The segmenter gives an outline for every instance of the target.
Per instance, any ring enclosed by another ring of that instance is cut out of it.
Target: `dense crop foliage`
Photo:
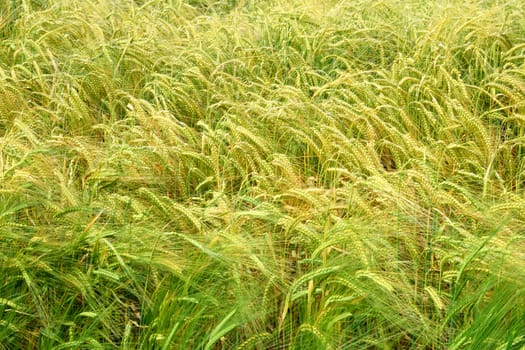
[[[521,0],[426,1],[421,0],[6,0],[0,1],[0,349],[523,349],[525,345],[525,9]]]

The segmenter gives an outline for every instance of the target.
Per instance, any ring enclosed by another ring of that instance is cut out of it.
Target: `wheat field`
[[[205,350],[326,349],[525,349],[525,6],[522,0],[222,0],[4,0],[0,2],[0,349],[201,349]]]

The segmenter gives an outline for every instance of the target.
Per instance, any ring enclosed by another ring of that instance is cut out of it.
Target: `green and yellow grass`
[[[0,2],[0,349],[525,349],[525,8],[522,1],[318,0],[5,0]]]

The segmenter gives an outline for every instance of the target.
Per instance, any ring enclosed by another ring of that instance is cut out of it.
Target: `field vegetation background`
[[[0,349],[509,349],[525,349],[525,6],[522,0],[351,0],[4,0],[0,2]]]

